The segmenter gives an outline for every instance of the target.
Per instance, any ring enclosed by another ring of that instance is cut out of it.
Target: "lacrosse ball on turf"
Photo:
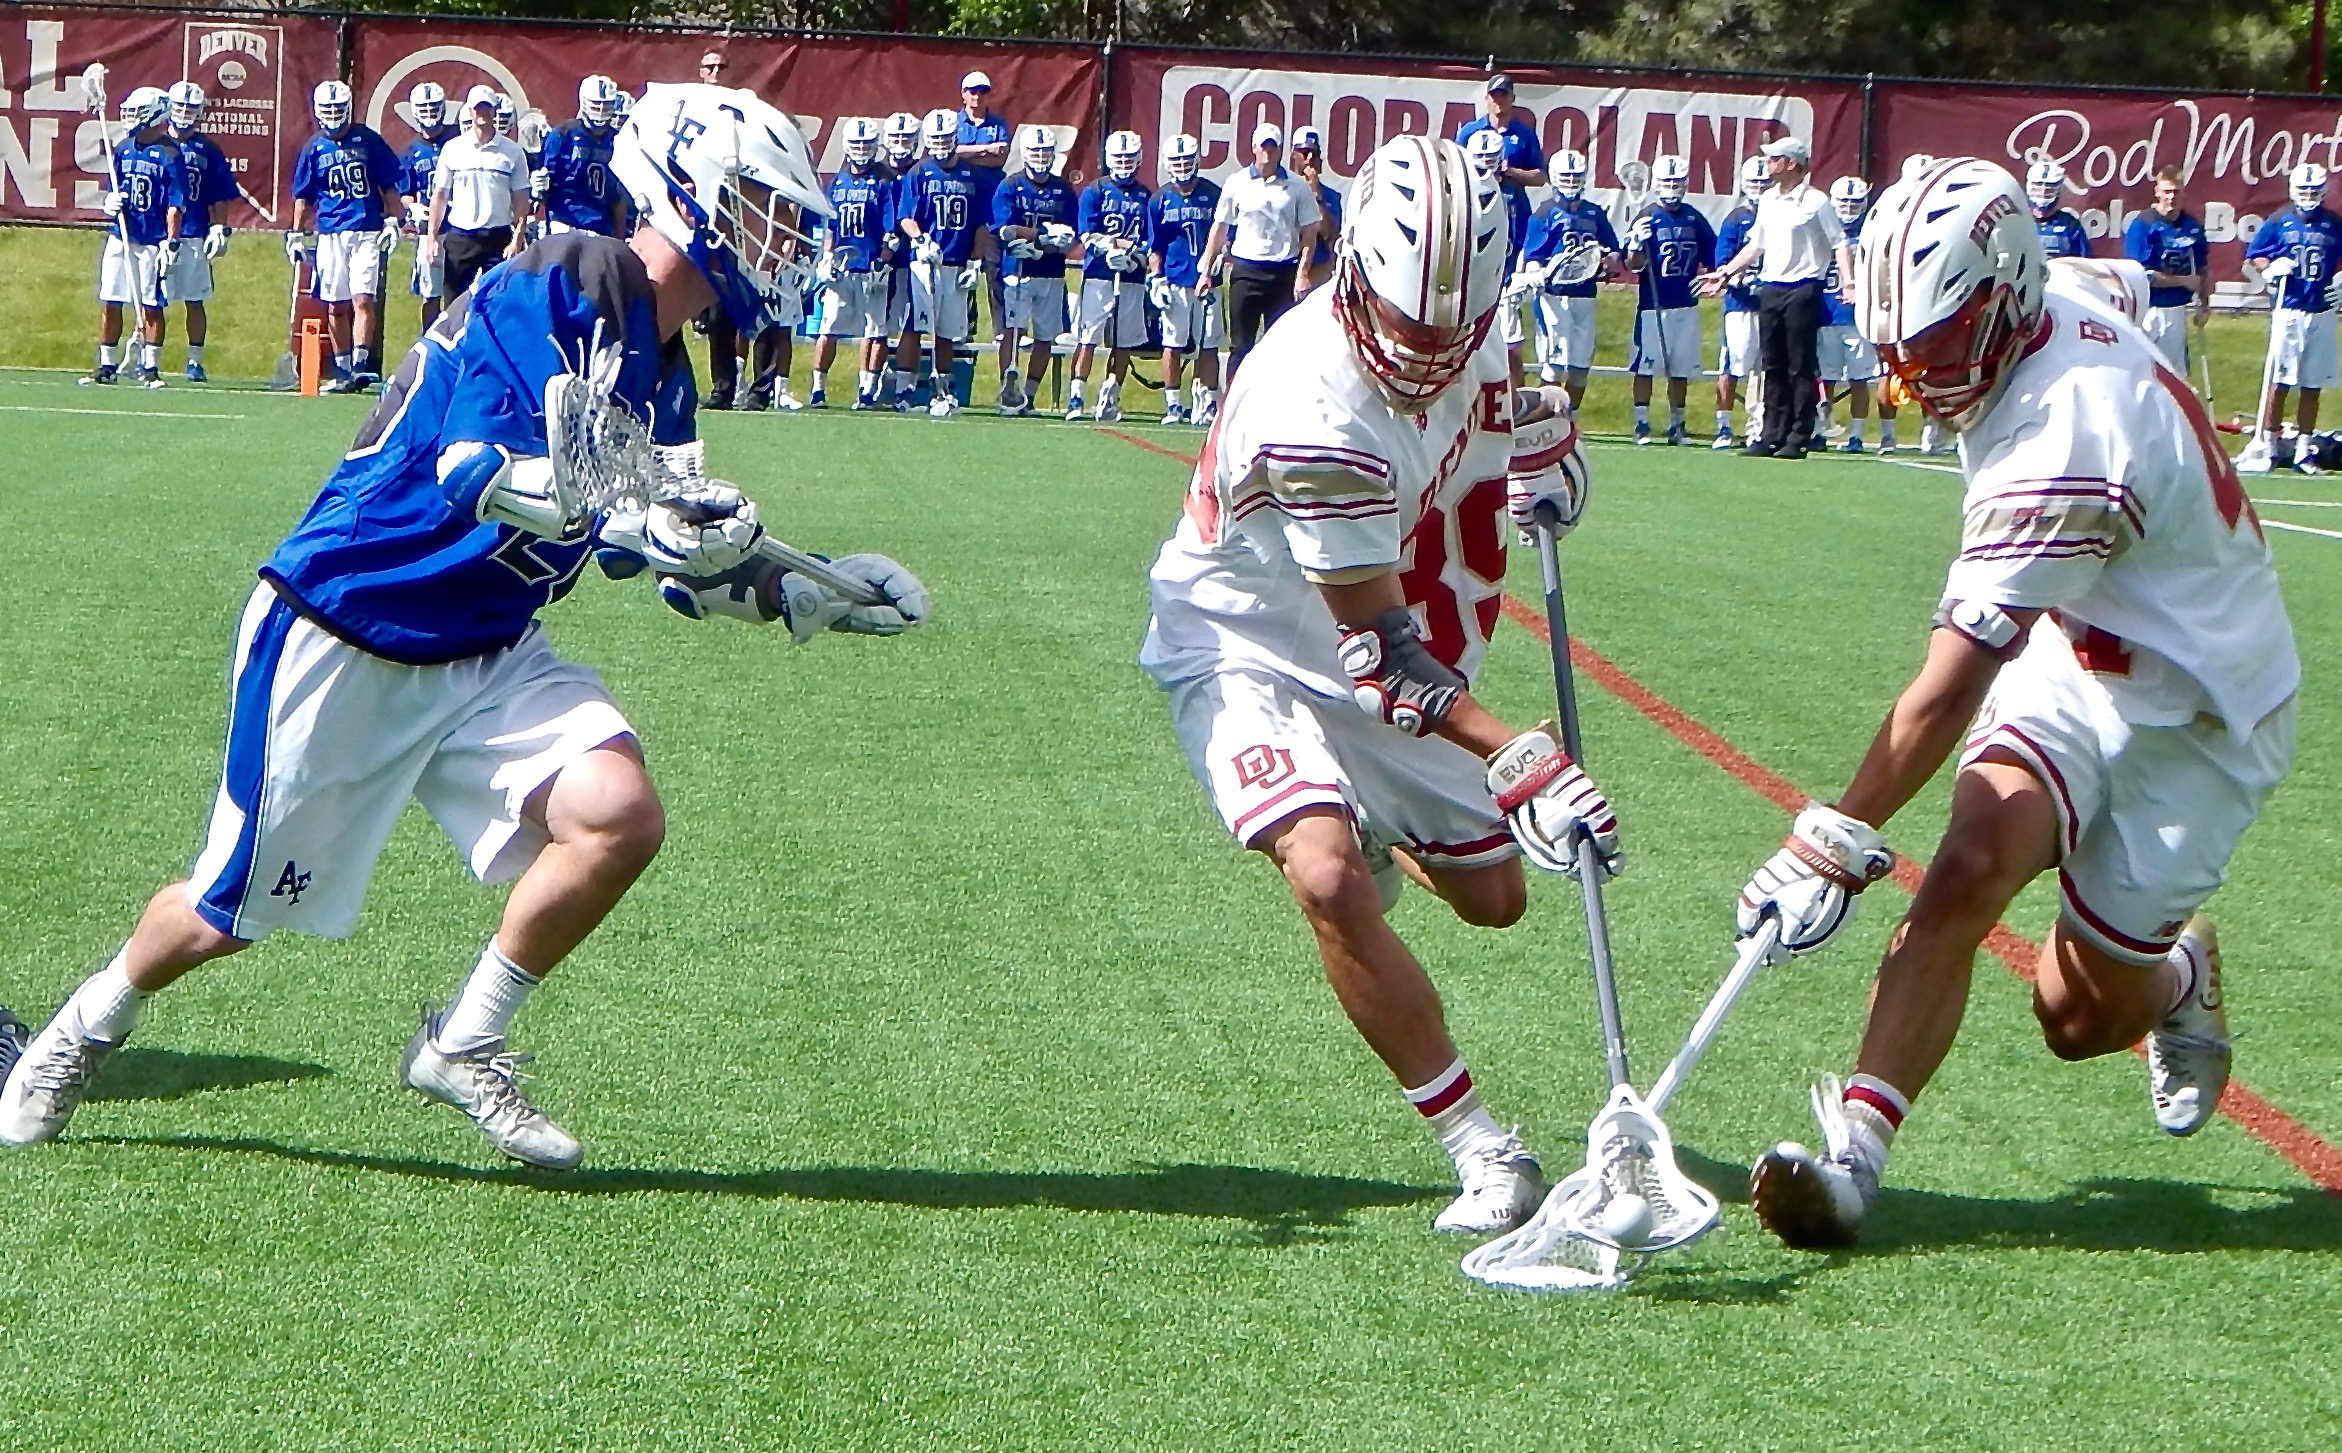
[[[1641,1242],[1650,1234],[1654,1221],[1653,1209],[1647,1199],[1640,1195],[1629,1192],[1616,1197],[1604,1209],[1600,1218],[1601,1229],[1610,1240],[1621,1245],[1633,1245]]]

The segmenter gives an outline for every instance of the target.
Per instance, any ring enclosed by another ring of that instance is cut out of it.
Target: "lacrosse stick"
[[[109,190],[126,206],[128,199],[123,196],[109,120],[109,107],[106,89],[107,69],[103,64],[93,62],[83,74],[85,100],[95,114],[99,127]],[[127,219],[120,210],[112,219],[113,228],[126,247],[130,244]]]
[[[2214,389],[2209,361],[2206,323],[2202,314],[2196,312],[2191,320],[2192,346],[2196,361],[2202,399],[2208,416],[2216,416]]]
[[[548,119],[542,109],[532,108],[520,116],[515,123],[515,138],[525,152],[533,156],[541,154],[549,128]]]
[[[1660,372],[1671,393],[1674,378],[1668,349],[1664,307],[1661,300],[1661,269],[1654,236],[1646,233],[1642,249],[1642,272],[1650,294],[1649,314],[1653,330],[1657,338],[1657,352]],[[1646,212],[1638,221],[1652,219],[1656,214]]]

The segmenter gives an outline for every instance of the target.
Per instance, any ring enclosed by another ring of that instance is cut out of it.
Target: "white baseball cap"
[[[463,107],[467,112],[484,107],[493,110],[497,107],[499,94],[494,87],[484,84],[475,84],[467,93]]]
[[[1264,144],[1282,147],[1283,137],[1279,127],[1272,123],[1263,122],[1255,126],[1250,143],[1256,148]]]
[[[976,69],[965,74],[960,83],[961,91],[978,90],[990,90],[993,84],[986,73]]]
[[[1317,127],[1304,125],[1294,128],[1290,142],[1292,149],[1305,149],[1322,152],[1322,137]]]
[[[1810,152],[1806,141],[1793,136],[1783,136],[1768,143],[1760,149],[1762,155],[1769,158],[1789,159],[1801,167],[1810,165]]]

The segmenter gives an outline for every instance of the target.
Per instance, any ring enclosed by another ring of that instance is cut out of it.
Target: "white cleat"
[[[955,397],[944,393],[932,399],[928,407],[928,412],[932,418],[949,418],[959,413],[959,405]]]
[[[2168,1134],[2190,1136],[2211,1119],[2229,1078],[2232,1056],[2221,986],[2221,961],[2214,928],[2209,919],[2200,913],[2190,918],[2177,943],[2202,966],[2197,990],[2145,1038],[2150,1097],[2157,1124]]]
[[[456,1107],[473,1120],[486,1140],[503,1155],[548,1170],[573,1170],[584,1158],[580,1143],[531,1102],[518,1086],[519,1068],[530,1056],[504,1052],[501,1039],[479,1050],[461,1054],[446,1054],[433,1043],[438,1018],[426,1009],[422,1023],[401,1054],[401,1082],[426,1098]]]
[[[1760,1158],[1751,1176],[1751,1204],[1761,1223],[1789,1247],[1808,1250],[1842,1249],[1853,1245],[1878,1189],[1878,1171],[1866,1158],[1852,1153],[1838,1080],[1825,1076],[1813,1091],[1813,1104],[1825,1136],[1826,1151],[1819,1155],[1796,1142],[1782,1142]]]
[[[787,384],[782,384],[776,389],[771,406],[775,410],[785,412],[801,412],[806,405],[795,398]]]
[[[9,1011],[0,1006],[0,1085],[4,1085],[18,1060],[31,1041],[31,1031]]]
[[[1539,1163],[1523,1146],[1516,1135],[1508,1135],[1483,1151],[1468,1155],[1459,1166],[1462,1191],[1434,1220],[1435,1231],[1482,1236],[1510,1231],[1528,1219],[1544,1198],[1545,1188]]]
[[[1109,400],[1101,403],[1095,416],[1098,423],[1111,424],[1122,422],[1123,416],[1117,400]]]
[[[1085,416],[1085,409],[1083,403],[1077,400],[1069,406],[1064,416],[1066,422],[1072,423],[1081,422]]]
[[[0,1142],[22,1146],[53,1141],[62,1133],[84,1096],[93,1077],[117,1045],[83,1037],[76,1026],[65,1026],[63,1013],[23,1046],[0,1094]]]
[[[1713,451],[1726,451],[1739,447],[1740,441],[1734,434],[1732,430],[1727,427],[1717,433],[1710,446]]]

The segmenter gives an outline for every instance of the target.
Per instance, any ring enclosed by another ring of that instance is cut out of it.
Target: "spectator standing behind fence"
[[[465,132],[450,139],[441,150],[432,179],[431,204],[425,245],[439,266],[443,304],[461,296],[484,270],[519,251],[530,209],[528,197],[530,168],[518,142],[496,133],[497,92],[487,85],[474,85],[465,101]]]
[[[978,183],[974,215],[978,224],[976,259],[983,271],[995,333],[1005,329],[1005,300],[1004,277],[998,237],[983,225],[993,216],[993,199],[1004,179],[1014,128],[1008,119],[988,111],[992,85],[986,72],[972,71],[963,76],[961,86],[962,107],[957,126],[958,158],[973,169]]]
[[[1321,229],[1322,212],[1309,185],[1282,166],[1282,136],[1276,125],[1261,123],[1252,135],[1255,164],[1227,178],[1201,268],[1203,286],[1215,280],[1223,256],[1230,262],[1225,307],[1230,345],[1228,371],[1231,382],[1246,353],[1306,289],[1300,262],[1311,253]]]
[[[2186,377],[2189,367],[2187,333],[2191,310],[2199,327],[2209,316],[2208,240],[2201,222],[2182,208],[2182,179],[2176,167],[2166,167],[2155,179],[2151,209],[2134,217],[2126,228],[2124,253],[2149,271],[2150,295],[2145,330],[2174,369]]]
[[[1834,262],[1841,278],[1853,278],[1853,263],[1830,197],[1809,184],[1810,149],[1803,139],[1782,136],[1761,149],[1773,185],[1758,202],[1756,220],[1747,243],[1716,272],[1702,280],[1701,291],[1712,297],[1753,269],[1758,282],[1760,355],[1764,374],[1762,431],[1745,449],[1749,455],[1802,459],[1814,438],[1822,282]]]
[[[1320,223],[1317,237],[1301,279],[1305,290],[1330,280],[1342,221],[1342,199],[1340,194],[1322,180],[1322,139],[1317,127],[1304,126],[1293,129],[1290,148],[1292,168],[1309,187],[1320,209]]]

